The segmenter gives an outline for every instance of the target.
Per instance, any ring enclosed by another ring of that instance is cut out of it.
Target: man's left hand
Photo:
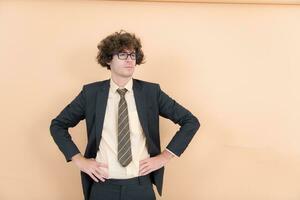
[[[139,172],[139,176],[143,176],[148,174],[162,167],[173,157],[175,156],[171,154],[171,153],[166,150],[165,149],[162,153],[156,156],[145,159],[140,161]]]

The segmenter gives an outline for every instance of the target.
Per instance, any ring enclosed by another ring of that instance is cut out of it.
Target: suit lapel
[[[150,141],[148,129],[147,111],[146,109],[147,107],[145,97],[145,92],[140,82],[139,82],[135,79],[133,79],[133,88],[135,101],[138,115],[140,122],[146,138],[147,143],[148,142]]]
[[[100,86],[100,88],[97,92],[95,121],[95,125],[96,143],[97,147],[99,147],[101,135],[102,133],[104,120],[106,109],[109,91],[110,85],[110,79],[103,81]],[[148,128],[147,111],[146,109],[147,107],[145,99],[145,94],[142,86],[140,82],[139,82],[135,79],[133,79],[133,89],[136,106],[139,119],[147,141],[149,143],[150,140],[149,135]]]
[[[96,106],[95,110],[96,114],[95,115],[95,125],[96,143],[98,149],[100,142],[100,138],[102,133],[104,118],[107,104],[109,89],[110,85],[109,80],[106,80],[101,83],[100,88],[97,92],[96,102]]]

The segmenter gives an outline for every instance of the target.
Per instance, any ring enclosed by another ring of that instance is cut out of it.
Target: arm
[[[69,132],[68,129],[77,125],[81,120],[85,119],[86,101],[84,85],[81,92],[77,95],[75,99],[70,102],[60,113],[58,116],[51,121],[50,130],[52,136],[55,142],[61,151],[64,155],[67,162],[73,161],[74,164],[82,171],[89,175],[94,181],[98,182],[97,178],[102,181],[105,181],[106,178],[108,178],[108,165],[105,163],[101,163],[97,162],[93,157],[88,159],[82,156],[78,148],[73,141]]]
[[[160,89],[158,84],[158,92],[159,114],[162,116],[173,121],[175,124],[179,124],[181,126],[180,128],[173,137],[170,142],[162,153],[156,156],[145,159],[140,161],[139,175],[144,175],[156,170],[164,166],[169,160],[175,156],[178,157],[182,154],[187,147],[193,137],[200,126],[198,119],[189,111],[179,104]]]
[[[159,114],[163,117],[169,119],[175,123],[180,125],[180,128],[173,137],[169,143],[166,148],[172,152],[179,157],[184,151],[185,150],[200,126],[200,124],[198,120],[192,113],[182,106],[160,89],[160,87],[158,84],[158,96],[159,110]]]
[[[72,157],[80,152],[78,148],[73,141],[69,132],[68,129],[75,126],[82,120],[85,118],[85,107],[86,101],[85,99],[84,86],[81,91],[76,97],[76,98],[69,103],[59,114],[58,116],[51,121],[50,130],[51,135],[62,153],[63,153],[67,162],[70,162],[72,159]]]

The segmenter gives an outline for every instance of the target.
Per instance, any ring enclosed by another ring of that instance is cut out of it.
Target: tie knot
[[[126,88],[120,89],[121,88],[117,89],[117,91],[120,95],[121,97],[125,97],[124,96],[127,91],[127,89]]]

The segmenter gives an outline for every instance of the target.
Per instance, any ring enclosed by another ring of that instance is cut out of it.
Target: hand
[[[94,181],[98,182],[97,178],[101,180],[103,183],[105,180],[105,178],[108,178],[108,165],[104,163],[100,163],[95,160],[94,158],[90,158],[88,159],[84,157],[80,154],[76,154],[78,155],[73,156],[72,159],[78,168],[82,171],[88,174]]]
[[[173,155],[169,152],[165,150],[162,153],[156,156],[145,159],[140,161],[139,171],[139,175],[142,176],[146,175],[158,169],[159,169],[165,165],[174,155]]]

